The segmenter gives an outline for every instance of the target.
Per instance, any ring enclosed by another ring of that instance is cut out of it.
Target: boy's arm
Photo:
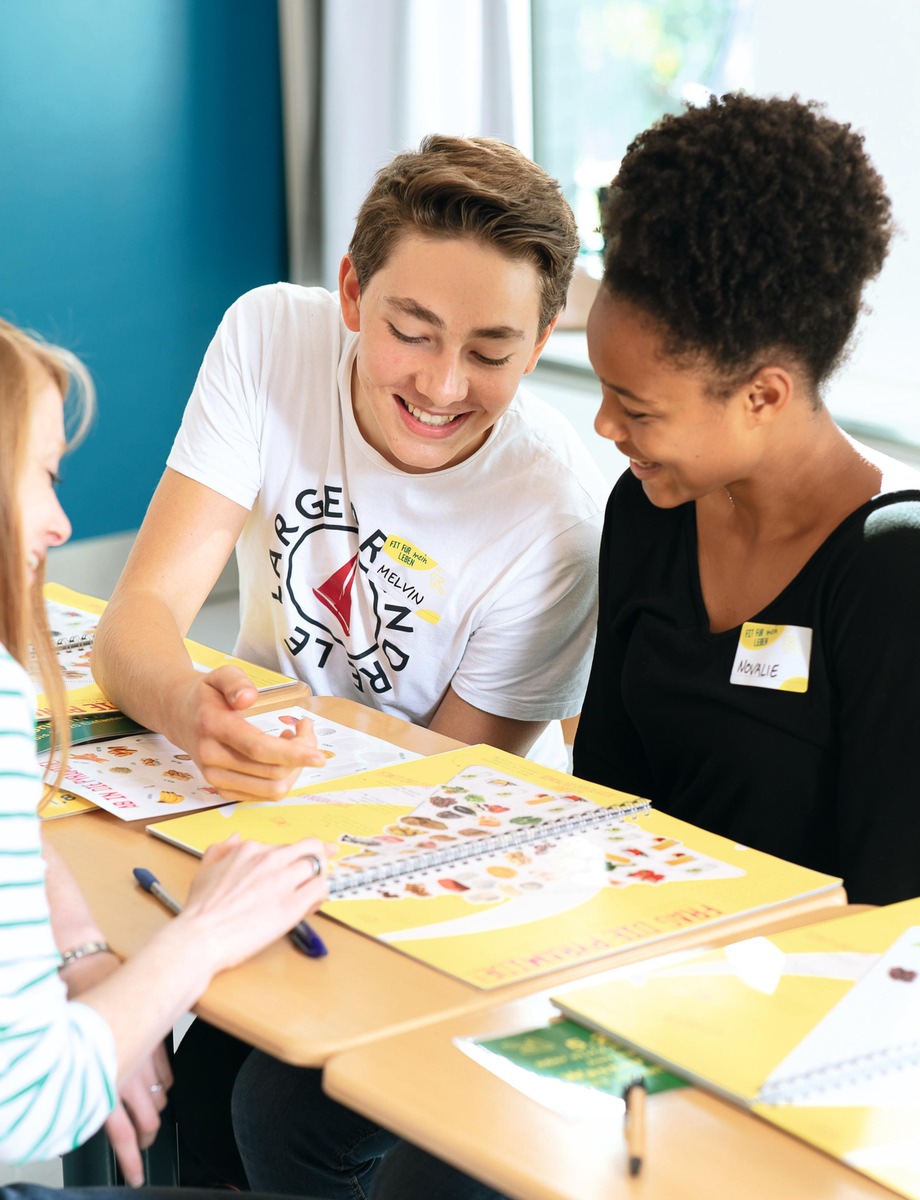
[[[245,711],[259,695],[242,670],[227,666],[204,675],[194,669],[182,641],[233,549],[249,513],[245,507],[168,468],[158,487],[121,578],[99,624],[92,655],[93,675],[113,704],[144,726],[162,733],[190,754],[208,781],[225,799],[269,799],[284,796],[304,765],[324,765],[309,722],[304,720],[292,738],[269,736],[244,720]]]
[[[549,723],[544,721],[524,721],[488,713],[470,704],[457,695],[450,686],[428,727],[432,730],[471,745],[484,743],[524,757]]]

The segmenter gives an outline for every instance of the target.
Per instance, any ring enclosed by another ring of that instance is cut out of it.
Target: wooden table
[[[648,1099],[646,1158],[640,1177],[629,1178],[622,1127],[605,1117],[576,1123],[524,1095],[472,1059],[455,1045],[453,1038],[493,1038],[540,1027],[557,1013],[547,998],[564,990],[556,975],[539,995],[502,1003],[403,1032],[331,1057],[324,1070],[323,1087],[331,1096],[516,1200],[735,1200],[891,1200],[892,1192],[784,1132],[694,1087],[653,1095]]]
[[[288,1062],[320,1067],[332,1054],[429,1021],[455,1016],[530,994],[542,987],[593,975],[611,960],[596,961],[504,987],[499,992],[483,992],[405,956],[379,942],[318,915],[311,919],[330,951],[324,959],[305,959],[284,938],[244,965],[217,977],[194,1010],[217,1026]],[[69,865],[114,949],[128,957],[170,918],[158,902],[135,885],[131,870],[140,865],[152,870],[167,890],[183,900],[198,864],[196,858],[145,833],[146,822],[128,823],[99,811],[46,823],[45,834]],[[458,747],[458,742],[343,699],[313,697],[298,702],[320,715],[418,752],[429,755]],[[765,925],[761,916],[680,934],[680,947],[719,945]],[[841,890],[811,898],[783,911],[781,923],[798,923],[845,899]],[[663,952],[661,944],[616,954],[617,964]]]

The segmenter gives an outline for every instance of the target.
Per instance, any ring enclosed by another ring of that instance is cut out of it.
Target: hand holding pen
[[[329,952],[319,936],[306,921],[301,920],[287,935],[294,946],[309,957],[323,957]],[[134,868],[133,873],[140,886],[151,894],[175,916],[182,912],[182,906],[173,896],[164,889],[152,872],[144,868]],[[315,873],[319,874],[321,870],[320,860],[315,856],[311,856],[316,864]]]
[[[214,970],[221,970],[246,960],[285,932],[300,951],[311,957],[322,957],[327,951],[320,938],[302,919],[304,912],[313,912],[328,895],[324,869],[324,845],[312,838],[289,846],[268,846],[253,842],[243,842],[235,834],[226,841],[210,848],[192,884],[184,907],[167,892],[150,872],[138,867],[134,873],[139,883],[185,923],[195,921],[208,941],[204,943],[218,955]]]

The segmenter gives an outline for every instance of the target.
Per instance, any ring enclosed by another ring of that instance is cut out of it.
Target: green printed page
[[[143,731],[143,727],[119,712],[110,712],[91,715],[70,717],[70,740],[72,747],[89,742],[118,737]],[[43,721],[36,724],[36,749],[39,754],[51,749],[51,728],[50,721]]]
[[[495,1039],[457,1039],[456,1046],[476,1062],[534,1101],[573,1121],[622,1119],[625,1090],[641,1078],[650,1094],[688,1085],[685,1082],[603,1036],[564,1018],[543,1027]]]
[[[685,1082],[603,1036],[568,1020],[559,1020],[545,1027],[505,1037],[477,1042],[482,1048],[540,1076],[576,1084],[621,1097],[630,1084],[642,1078],[649,1094],[686,1086]]]

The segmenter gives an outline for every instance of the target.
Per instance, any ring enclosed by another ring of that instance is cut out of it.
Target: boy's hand
[[[303,767],[325,765],[326,758],[318,748],[311,721],[305,718],[277,737],[260,730],[245,719],[246,710],[258,700],[259,692],[240,668],[228,665],[206,674],[197,674],[177,701],[175,721],[168,732],[169,738],[189,753],[209,784],[225,799],[231,801],[275,800],[283,798],[293,787]]]

